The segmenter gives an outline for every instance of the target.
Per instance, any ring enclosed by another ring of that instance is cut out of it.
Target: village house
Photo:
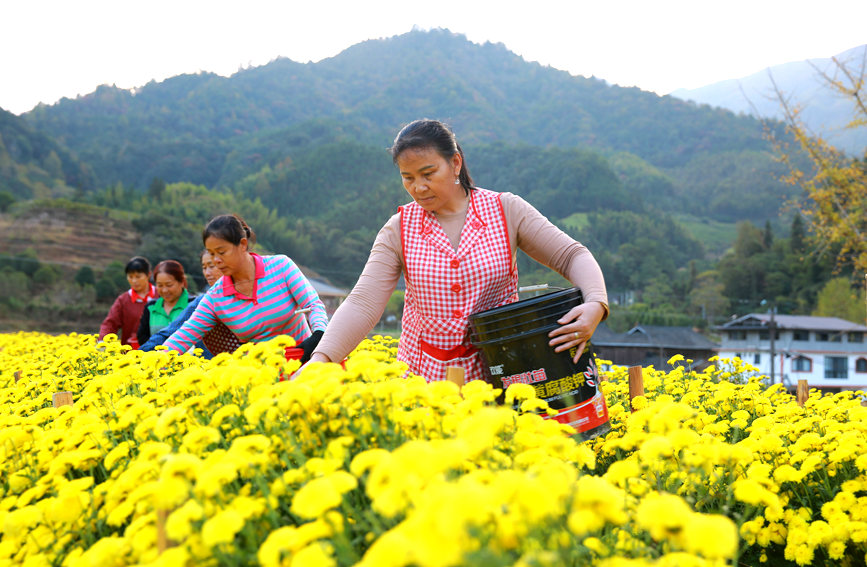
[[[867,326],[832,317],[819,317],[796,315],[778,315],[751,313],[716,327],[723,337],[719,350],[720,358],[737,357],[757,368],[759,374],[768,376],[774,384],[781,382],[789,389],[796,388],[799,380],[807,380],[808,386],[826,390],[848,390],[867,389]]]
[[[690,327],[682,327],[643,325],[637,325],[624,333],[615,333],[603,323],[597,327],[592,339],[592,344],[597,357],[621,366],[653,366],[658,369],[668,369],[667,361],[675,355],[680,354],[685,358],[693,361],[690,365],[693,369],[702,370],[709,364],[708,359],[715,355],[715,351],[718,345]]]

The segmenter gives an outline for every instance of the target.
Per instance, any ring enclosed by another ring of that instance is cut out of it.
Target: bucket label
[[[502,378],[502,382],[503,388],[507,388],[509,385],[518,383],[529,384],[534,384],[538,382],[544,382],[547,378],[544,367],[543,368],[516,374],[515,374]],[[494,369],[499,368],[502,374],[502,365],[494,367],[491,367],[491,375],[496,376]],[[540,394],[537,386],[537,397],[544,397]]]

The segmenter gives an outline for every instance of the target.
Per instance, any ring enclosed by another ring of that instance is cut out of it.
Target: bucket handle
[[[522,286],[518,288],[518,292],[521,293],[537,291],[545,290],[549,289],[559,291],[566,289],[566,288],[554,286],[549,286],[549,284],[537,284],[539,285]]]

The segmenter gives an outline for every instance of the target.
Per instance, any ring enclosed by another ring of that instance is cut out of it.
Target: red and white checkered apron
[[[423,376],[429,381],[444,380],[447,366],[459,366],[465,368],[465,381],[484,378],[483,366],[478,352],[470,343],[468,318],[473,313],[517,301],[518,269],[512,258],[504,212],[498,194],[484,189],[474,189],[456,252],[435,216],[414,202],[400,207],[402,245],[406,268],[406,291],[398,358],[408,364],[412,372]]]

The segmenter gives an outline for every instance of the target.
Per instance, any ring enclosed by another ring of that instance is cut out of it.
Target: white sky
[[[635,86],[664,95],[678,88],[694,88],[718,81],[746,76],[774,64],[829,57],[867,42],[867,0],[534,0],[462,1],[362,0],[147,0],[0,0],[0,108],[19,114],[37,105],[92,92],[100,83],[129,88],[183,73],[210,71],[229,76],[241,67],[262,65],[281,55],[300,62],[318,61],[366,39],[389,37],[409,32],[414,25],[424,28],[445,28],[465,35],[473,42],[497,41],[522,57],[579,75],[594,76],[622,86]]]

